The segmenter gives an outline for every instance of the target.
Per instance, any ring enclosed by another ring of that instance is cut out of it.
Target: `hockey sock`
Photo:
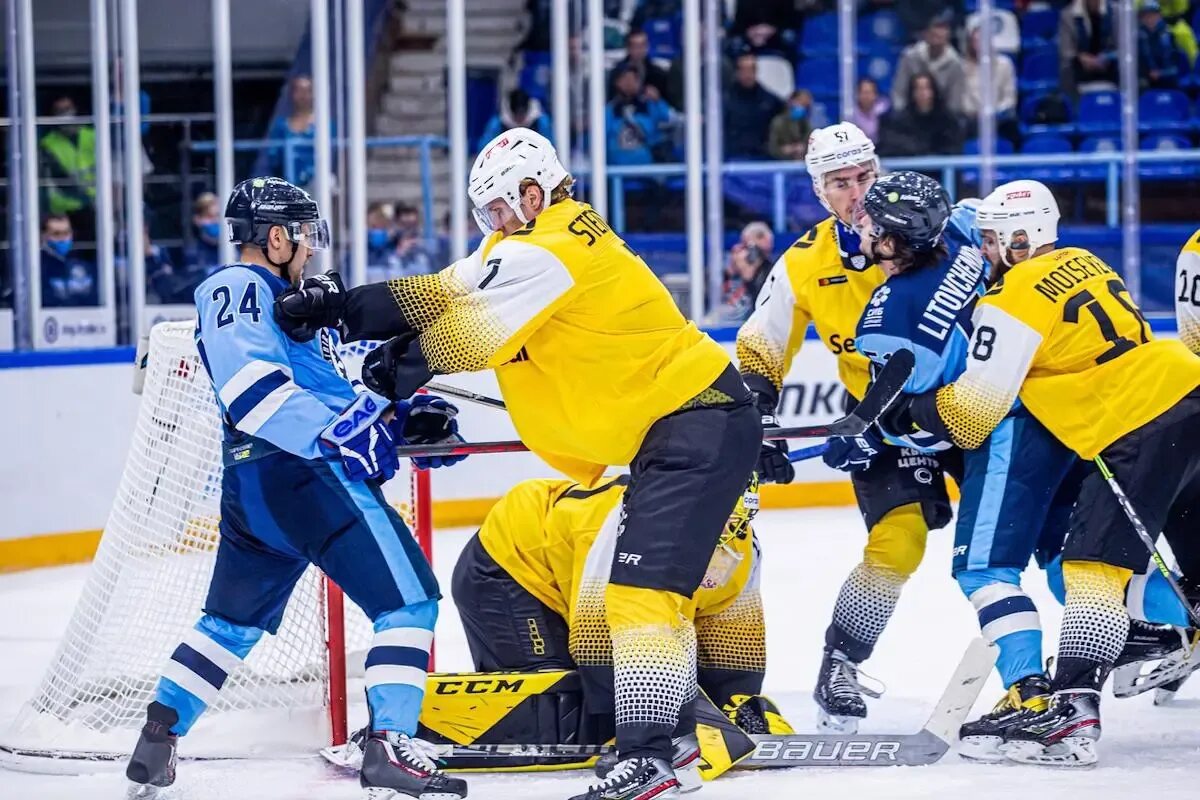
[[[989,568],[961,571],[955,577],[963,591],[974,606],[984,638],[998,646],[999,652],[996,666],[1005,687],[1009,687],[1023,678],[1042,673],[1042,634],[1038,612],[1033,602],[1020,587],[1020,570],[1015,568]]]
[[[1100,562],[1080,561],[1064,561],[1063,568],[1066,597],[1055,676],[1053,682],[1053,690],[1088,689],[1099,691],[1113,663],[1121,652],[1128,636],[1129,619],[1125,604],[1125,588],[1132,570]]]
[[[374,620],[375,633],[366,660],[365,683],[373,730],[415,735],[424,693],[434,626],[438,615],[437,600],[426,600],[382,615]]]
[[[1151,567],[1148,572],[1134,575],[1131,579],[1126,594],[1128,608],[1130,616],[1155,624],[1168,624],[1187,628],[1192,624],[1185,608],[1179,601],[1164,576],[1156,569]]]
[[[908,578],[918,567],[923,556],[928,531],[920,503],[913,503],[892,510],[870,530],[862,564],[855,567],[841,588],[834,609],[832,622],[826,634],[826,644],[845,653],[852,662],[860,663],[870,656],[875,644],[888,622]]]
[[[621,757],[652,756],[670,760],[672,751],[671,736],[677,725],[680,708],[696,696],[694,627],[680,612],[686,598],[668,591],[609,584],[605,596],[606,614],[612,635],[612,643],[618,751]]]
[[[155,700],[173,709],[178,713],[179,721],[171,727],[171,734],[184,736],[204,711],[216,698],[228,675],[237,668],[263,634],[262,629],[236,625],[206,614],[184,637],[168,661],[157,686]]]

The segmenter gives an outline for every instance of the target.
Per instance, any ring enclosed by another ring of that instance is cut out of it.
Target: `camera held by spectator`
[[[722,326],[739,324],[747,319],[753,310],[759,293],[771,268],[773,260],[774,235],[769,225],[761,221],[754,221],[745,226],[738,243],[732,246],[724,272],[721,304],[710,312],[705,321],[707,325]]]

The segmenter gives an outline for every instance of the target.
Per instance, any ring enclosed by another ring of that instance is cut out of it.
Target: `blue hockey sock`
[[[976,610],[982,634],[987,640],[996,644],[1000,651],[996,666],[1004,685],[1008,687],[1025,677],[1042,673],[1042,635],[1036,606],[1019,585],[1020,571],[1013,568],[990,568],[978,570],[968,570],[958,573],[956,579]]]
[[[170,731],[177,735],[185,735],[204,711],[216,698],[228,675],[237,668],[263,634],[263,630],[235,625],[206,614],[184,637],[168,661],[157,686],[155,700],[178,711],[179,720]]]
[[[1156,569],[1152,568],[1148,573],[1136,574],[1131,578],[1127,588],[1127,605],[1130,616],[1155,624],[1168,624],[1187,628],[1191,624],[1186,610],[1175,595],[1165,577]]]
[[[437,600],[427,600],[382,615],[374,620],[375,634],[366,661],[366,686],[372,729],[380,731],[389,731],[415,735],[424,693],[434,626],[438,615]]]

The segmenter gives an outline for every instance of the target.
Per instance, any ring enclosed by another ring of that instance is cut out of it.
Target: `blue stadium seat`
[[[797,53],[802,58],[808,58],[838,53],[838,18],[836,14],[829,13],[805,16],[802,34],[797,46]]]
[[[905,43],[905,31],[896,13],[889,10],[880,10],[873,13],[859,15],[857,23],[857,39],[859,47],[866,50],[890,49],[899,50]]]
[[[860,56],[857,62],[857,74],[859,78],[868,77],[872,78],[878,86],[880,94],[886,96],[890,91],[892,80],[898,60],[896,56],[884,53],[876,52],[876,53]]]
[[[1049,8],[1029,10],[1019,18],[1021,30],[1021,38],[1023,47],[1043,45],[1056,39],[1058,29],[1059,17],[1058,12]]]
[[[799,89],[808,89],[815,95],[837,95],[839,91],[839,60],[834,57],[818,57],[801,60],[797,65],[795,86]]]
[[[1119,91],[1100,91],[1083,94],[1080,98],[1076,122],[1077,130],[1086,137],[1114,133],[1120,129],[1121,102]]]
[[[1016,0],[994,0],[993,4],[993,8],[999,10],[1004,10],[1015,11]],[[979,10],[979,4],[978,0],[967,0],[964,4],[964,8],[967,13],[975,12]]]
[[[1142,178],[1164,180],[1185,180],[1200,174],[1200,165],[1196,162],[1157,162],[1153,163],[1144,163],[1139,166],[1139,174]],[[1194,149],[1188,137],[1178,134],[1152,134],[1141,139],[1140,149],[1144,151],[1171,152]]]
[[[1062,135],[1050,133],[1043,133],[1030,136],[1022,143],[1021,154],[1060,154],[1073,152],[1073,147],[1069,139]],[[1023,171],[1024,177],[1049,183],[1074,181],[1080,173],[1075,167],[1049,164],[1027,167]]]
[[[1022,54],[1018,78],[1018,87],[1021,92],[1046,90],[1056,87],[1059,82],[1059,55],[1056,49],[1050,48],[1042,48],[1027,51]]]
[[[673,60],[680,54],[682,29],[682,14],[669,17],[644,20],[643,29],[647,35],[651,58]]]
[[[1044,92],[1029,93],[1022,97],[1019,106],[1019,124],[1022,135],[1049,134],[1070,135],[1074,133],[1075,127],[1073,118],[1063,123],[1040,123],[1036,121],[1036,114],[1038,103],[1049,94]],[[1069,115],[1073,115],[1074,109],[1069,100],[1064,97],[1066,109]]]
[[[995,151],[997,155],[1009,155],[1014,153],[1014,147],[1011,141],[1002,137],[997,137],[995,143]],[[964,142],[963,155],[978,155],[980,151],[980,140],[975,137]],[[979,170],[972,168],[962,170],[963,181],[968,184],[978,184]],[[1016,179],[1016,175],[1004,168],[996,168],[996,182],[1005,182]]]
[[[1142,93],[1138,104],[1139,128],[1142,133],[1188,132],[1192,129],[1191,106],[1185,93],[1178,90],[1150,90]]]

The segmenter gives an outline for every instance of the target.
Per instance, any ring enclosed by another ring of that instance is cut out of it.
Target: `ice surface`
[[[1043,799],[1124,800],[1135,793],[1197,797],[1195,765],[1200,754],[1200,682],[1188,684],[1170,707],[1153,707],[1150,693],[1124,702],[1105,697],[1100,767],[1079,771],[968,764],[953,755],[931,767],[794,769],[735,773],[706,786],[699,798],[710,800],[841,797],[886,800],[968,797],[972,800],[1010,800],[1020,792]],[[798,729],[811,730],[814,711],[809,692],[818,666],[823,633],[839,584],[859,558],[865,537],[859,516],[853,508],[763,512],[755,523],[765,552],[765,586],[769,644],[766,689]],[[928,558],[905,591],[894,618],[865,671],[888,684],[886,697],[873,703],[864,731],[917,730],[935,702],[969,638],[978,634],[974,614],[949,575],[951,531],[930,534]],[[0,728],[5,727],[35,687],[65,627],[88,567],[78,566],[0,576]],[[357,780],[314,759],[182,763],[176,786],[163,795],[168,800],[292,800],[361,798]],[[124,797],[124,777],[113,773],[66,777],[0,771],[0,798],[35,800]],[[582,790],[587,774],[567,772],[553,774],[469,776],[472,800],[561,800]],[[451,603],[444,604],[437,639],[437,667],[443,670],[470,668],[465,641]],[[1039,572],[1029,572],[1026,586],[1041,610],[1051,655],[1061,614]],[[455,557],[471,530],[440,531],[435,538],[437,573],[446,587]],[[982,712],[998,698],[1001,690],[994,675],[975,709]]]

